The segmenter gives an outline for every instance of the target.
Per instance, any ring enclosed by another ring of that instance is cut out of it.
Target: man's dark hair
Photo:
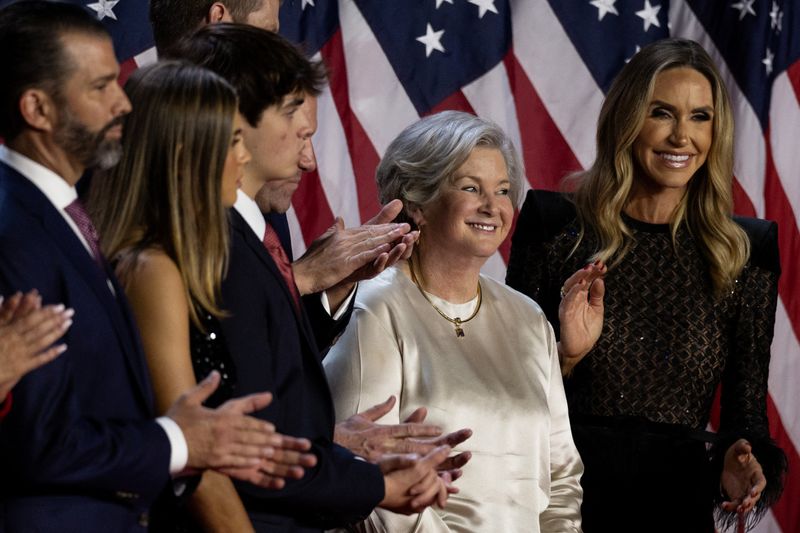
[[[212,5],[215,0],[150,0],[149,7],[149,16],[153,31],[155,44],[159,54],[163,55],[178,42],[191,34],[202,25]],[[243,23],[249,14],[261,7],[264,0],[225,0],[223,3],[230,12],[234,21]]]
[[[69,32],[111,38],[104,26],[86,10],[71,4],[39,0],[23,0],[9,5],[0,9],[0,70],[4,79],[0,86],[0,135],[7,139],[14,139],[24,128],[25,122],[19,111],[19,101],[24,92],[33,87],[41,88],[57,101],[61,93],[60,89],[74,67],[72,60],[65,51],[63,36]]]
[[[253,26],[230,23],[220,23],[206,26],[187,39],[182,40],[173,50],[172,57],[181,58],[214,71],[233,85],[237,91],[239,99],[239,110],[251,125],[256,128],[264,110],[273,105],[280,104],[285,96],[297,92],[313,95],[319,95],[325,81],[325,70],[321,63],[308,60],[300,50],[281,36]]]

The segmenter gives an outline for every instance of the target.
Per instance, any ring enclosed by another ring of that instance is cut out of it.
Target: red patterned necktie
[[[267,223],[263,241],[264,245],[276,264],[293,297],[295,305],[299,311],[300,308],[300,296],[295,281],[291,264],[281,244],[277,234],[271,225]]]
[[[89,246],[93,258],[100,268],[103,269],[103,263],[99,245],[99,236],[88,214],[79,199],[75,199],[72,203],[65,207],[65,210],[73,220]]]

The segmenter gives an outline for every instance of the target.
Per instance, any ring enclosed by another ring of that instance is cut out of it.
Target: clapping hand
[[[391,411],[396,402],[395,396],[390,396],[387,400],[351,417],[336,425],[334,438],[335,442],[347,448],[352,452],[372,462],[378,463],[386,454],[416,454],[423,456],[440,446],[446,445],[452,448],[462,443],[472,435],[471,429],[463,429],[444,435],[438,426],[423,423],[427,413],[424,407],[417,409],[400,424],[388,425],[379,424],[375,422]],[[443,460],[441,469],[449,472],[454,478],[461,474],[457,471],[467,463],[472,455],[468,451]]]
[[[171,406],[166,415],[179,425],[187,442],[189,454],[186,474],[209,469],[214,469],[238,479],[250,482],[266,488],[280,488],[284,483],[276,478],[297,478],[302,476],[304,468],[316,465],[316,456],[304,452],[310,449],[310,441],[281,435],[272,424],[246,415],[266,407],[272,402],[272,395],[268,393],[253,394],[228,401],[216,409],[205,408],[202,404],[216,390],[220,380],[219,372],[214,371],[200,383],[184,394]]]
[[[25,294],[17,293],[6,300],[0,299],[0,403],[4,400],[7,394],[25,374],[51,361],[66,350],[66,344],[52,345],[56,340],[63,336],[72,323],[73,310],[60,305],[41,306],[41,297],[35,290]]]
[[[447,458],[450,452],[449,446],[440,446],[421,458],[415,454],[394,456],[386,456],[380,460],[379,465],[384,474],[385,490],[385,496],[379,506],[397,513],[406,514],[412,514],[420,512],[430,505],[437,504],[441,509],[445,506],[449,494],[457,491],[448,485],[451,481],[449,474],[439,475],[438,471],[440,466]]]

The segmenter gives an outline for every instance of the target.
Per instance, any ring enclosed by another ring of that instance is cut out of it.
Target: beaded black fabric
[[[235,396],[236,385],[237,381],[236,370],[228,349],[219,320],[208,312],[198,306],[198,314],[204,331],[200,330],[194,323],[190,323],[190,347],[192,364],[196,380],[200,381],[210,374],[213,370],[217,370],[221,376],[220,386],[204,404],[210,407],[216,407]]]
[[[191,360],[195,376],[198,382],[205,378],[211,371],[217,370],[221,376],[219,387],[203,404],[209,407],[216,407],[235,396],[237,379],[235,367],[231,357],[218,319],[199,306],[195,306],[204,330],[199,329],[194,323],[190,321],[190,342]],[[186,507],[187,497],[176,497],[171,485],[155,503],[151,510],[151,518],[150,531],[156,533],[198,533],[204,531],[196,522]],[[198,482],[199,478],[192,480],[193,484]]]
[[[776,305],[779,268],[774,228],[761,220],[759,228],[770,228],[764,243],[754,242],[751,232],[752,256],[730,292],[715,297],[704,257],[686,227],[679,228],[674,247],[668,225],[649,224],[628,218],[623,220],[633,232],[635,242],[621,263],[610,269],[605,278],[605,321],[600,339],[564,382],[571,416],[640,417],[652,422],[673,424],[701,430],[707,425],[717,384],[722,384],[719,450],[724,451],[736,438],[749,438],[768,478],[768,488],[780,492],[783,454],[770,441],[766,411],[767,381]],[[516,227],[506,282],[538,302],[558,333],[558,310],[561,286],[569,276],[584,266],[597,248],[597,239],[588,231],[573,253],[579,230],[573,205],[559,194],[531,192]],[[768,493],[761,500],[770,501]]]

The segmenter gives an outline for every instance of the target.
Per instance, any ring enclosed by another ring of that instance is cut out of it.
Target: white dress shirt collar
[[[237,199],[233,207],[244,219],[248,225],[255,233],[259,240],[263,241],[266,230],[266,221],[256,202],[240,189],[237,192]]]
[[[23,155],[3,145],[0,149],[0,160],[16,170],[34,184],[48,199],[57,209],[62,210],[78,198],[76,189],[60,176],[51,170]]]

